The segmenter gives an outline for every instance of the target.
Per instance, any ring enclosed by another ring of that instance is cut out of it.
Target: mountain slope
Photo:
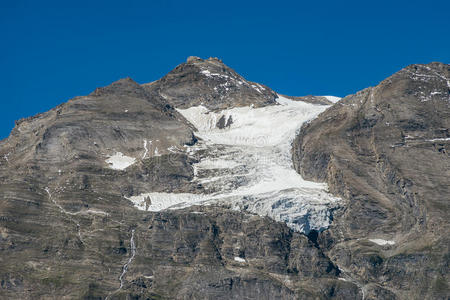
[[[293,156],[295,167],[305,178],[328,183],[332,192],[346,199],[346,204],[335,215],[333,226],[320,237],[328,254],[342,268],[348,270],[370,291],[374,285],[382,286],[403,299],[445,299],[449,294],[448,267],[449,263],[450,173],[449,145],[450,141],[450,66],[439,63],[433,63],[428,65],[412,65],[391,76],[376,86],[346,97],[304,127],[294,143]]]

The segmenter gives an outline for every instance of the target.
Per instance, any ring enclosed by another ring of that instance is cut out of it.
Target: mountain
[[[330,258],[342,269],[352,274],[368,293],[375,293],[379,298],[424,299],[445,299],[449,294],[449,266],[450,172],[449,148],[450,144],[450,66],[439,63],[432,63],[428,65],[411,65],[388,78],[378,85],[346,97],[311,122],[304,126],[294,142],[293,157],[295,168],[307,179],[328,183],[331,192],[345,199],[345,205],[336,211],[333,225],[320,238],[320,244]],[[372,291],[380,286],[383,290],[383,296]]]
[[[159,80],[141,85],[128,78],[97,89],[88,96],[77,97],[45,113],[18,121],[10,136],[0,143],[0,299],[359,299],[445,299],[448,295],[448,198],[449,86],[449,66],[437,63],[407,67],[374,87],[340,99],[329,96],[292,97],[279,95],[268,87],[247,80],[216,58],[204,59],[192,57]]]

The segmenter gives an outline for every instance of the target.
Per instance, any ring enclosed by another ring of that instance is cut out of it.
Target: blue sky
[[[0,139],[6,137],[12,128],[15,120],[45,111],[76,96],[88,94],[97,87],[106,85],[128,75],[141,84],[160,78],[191,55],[207,58],[212,56],[221,58],[225,63],[250,80],[266,84],[278,92],[290,95],[329,95],[344,96],[377,83],[408,64],[436,61],[450,63],[450,1],[270,1],[113,1],[10,1],[0,0],[0,32],[1,36],[0,59],[0,86],[1,92]]]

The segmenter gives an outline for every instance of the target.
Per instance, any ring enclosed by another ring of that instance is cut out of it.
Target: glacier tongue
[[[339,199],[327,193],[327,185],[304,180],[293,168],[291,154],[292,142],[303,123],[311,120],[328,107],[295,101],[280,96],[277,100],[278,104],[261,108],[245,107],[238,107],[217,112],[212,112],[202,106],[177,110],[198,129],[197,135],[201,140],[198,144],[188,148],[188,153],[193,154],[197,153],[200,157],[200,162],[194,165],[195,175],[194,182],[203,184],[208,194],[196,195],[153,193],[148,193],[132,198],[133,202],[137,208],[154,211],[167,208],[178,208],[196,204],[226,203],[231,205],[236,209],[249,211],[264,216],[269,216],[278,221],[282,221],[295,230],[307,233],[311,230],[322,230],[328,227],[331,221],[330,211],[337,205]],[[222,117],[233,120],[227,127],[220,129],[216,125]],[[143,204],[144,198],[150,205]]]

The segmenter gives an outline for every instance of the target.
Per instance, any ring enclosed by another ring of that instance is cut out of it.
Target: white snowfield
[[[336,103],[342,99],[340,97],[332,96],[322,96],[324,97],[328,100],[333,103]]]
[[[246,261],[246,260],[240,257],[234,257],[234,260],[241,263],[245,263]]]
[[[381,239],[370,239],[368,240],[374,243],[382,246],[387,245],[393,245],[396,243],[393,241]]]
[[[123,170],[132,165],[136,162],[135,158],[123,155],[121,152],[115,152],[117,153],[113,155],[108,158],[105,162],[108,163],[110,168],[112,169],[119,170]]]
[[[330,216],[331,210],[336,206],[339,199],[327,193],[327,185],[304,180],[293,168],[291,154],[292,142],[303,123],[310,121],[329,106],[317,105],[292,100],[279,96],[277,100],[278,104],[261,108],[239,107],[213,113],[201,105],[178,111],[198,129],[195,135],[201,139],[199,143],[186,149],[189,155],[195,155],[199,149],[205,150],[201,156],[199,163],[193,165],[195,174],[194,183],[202,184],[207,193],[198,195],[193,194],[147,193],[128,198],[139,210],[156,211],[169,208],[174,209],[199,204],[225,203],[237,210],[246,210],[264,216],[268,216],[278,221],[283,221],[295,230],[307,233],[312,229],[322,230],[328,227],[331,221]],[[231,116],[232,124],[223,130],[216,127],[217,122],[223,115],[228,120]]]

